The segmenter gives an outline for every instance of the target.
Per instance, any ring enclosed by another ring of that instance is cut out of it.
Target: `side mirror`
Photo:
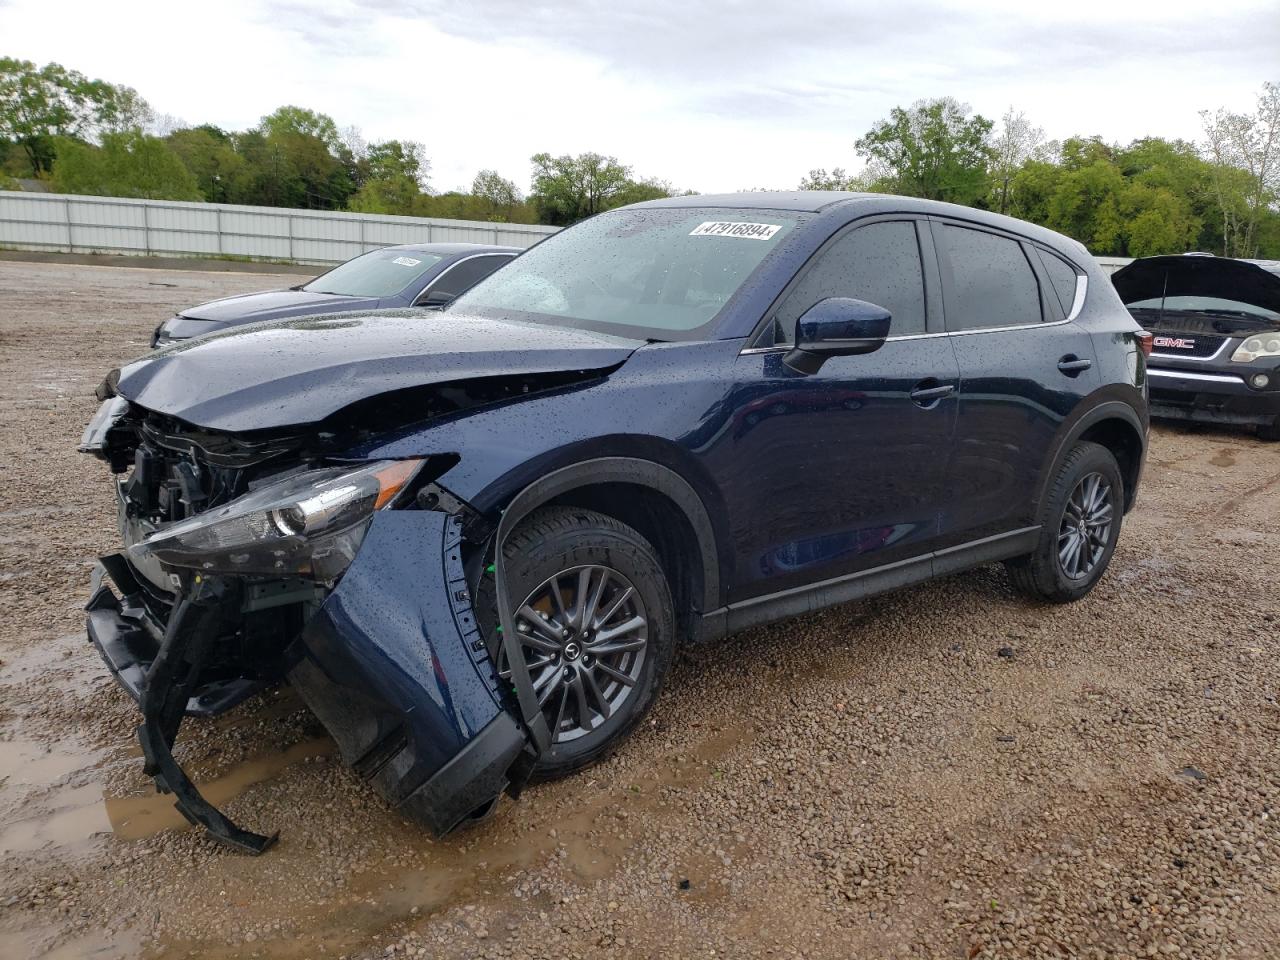
[[[827,298],[813,305],[798,319],[794,347],[783,356],[783,363],[797,372],[805,375],[816,373],[829,357],[871,353],[880,348],[888,335],[891,322],[891,313],[881,306],[854,298]]]
[[[420,295],[415,302],[415,306],[424,307],[441,307],[451,302],[455,297],[455,295],[443,290],[435,290],[429,289]]]

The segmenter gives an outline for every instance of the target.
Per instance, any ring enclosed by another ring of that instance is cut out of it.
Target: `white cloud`
[[[0,31],[7,55],[62,64],[136,87],[159,111],[236,130],[282,104],[295,103],[330,113],[340,125],[357,124],[369,139],[400,137],[424,141],[438,189],[467,185],[478,168],[493,167],[524,184],[531,153],[593,150],[616,155],[640,173],[706,192],[756,186],[792,187],[811,166],[858,166],[851,142],[892,107],[930,96],[953,95],[994,119],[1010,104],[1024,110],[1053,137],[1095,133],[1121,142],[1143,135],[1195,138],[1198,109],[1224,105],[1247,107],[1263,81],[1275,78],[1280,26],[1272,1],[1224,0],[1210,8],[1196,2],[1110,4],[1092,0],[1054,8],[1009,0],[970,3],[961,13],[942,3],[854,5],[836,0],[795,0],[788,4],[750,0],[615,0],[609,5],[573,0],[551,5],[519,0],[474,0],[466,5],[433,0],[352,0],[109,5],[63,0],[58,17],[75,28],[52,29],[46,2],[11,0],[0,6]]]

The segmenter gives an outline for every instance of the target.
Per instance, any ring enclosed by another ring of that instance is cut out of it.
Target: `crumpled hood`
[[[234,296],[210,301],[180,312],[179,316],[191,319],[214,321],[222,323],[242,323],[337,310],[349,311],[376,308],[379,303],[378,298],[364,298],[298,290],[275,290]]]
[[[1275,272],[1278,264],[1198,255],[1173,255],[1137,259],[1112,275],[1112,283],[1125,304],[1176,296],[1212,297],[1234,300],[1280,314],[1280,275]]]
[[[121,368],[115,392],[141,407],[208,429],[235,432],[313,424],[360,400],[403,389],[496,376],[602,370],[622,364],[644,342],[559,326],[477,317],[458,312],[403,310],[307,317],[237,328],[167,347]]]

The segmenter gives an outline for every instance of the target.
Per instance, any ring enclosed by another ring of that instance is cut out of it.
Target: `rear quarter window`
[[[1042,262],[1049,279],[1058,304],[1062,308],[1058,318],[1064,318],[1069,315],[1074,303],[1078,279],[1078,274],[1075,268],[1056,255],[1039,248],[1035,248]],[[1053,297],[1049,303],[1053,304]]]

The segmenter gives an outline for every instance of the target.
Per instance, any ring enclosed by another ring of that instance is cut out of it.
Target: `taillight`
[[[1141,351],[1146,358],[1151,355],[1153,347],[1153,335],[1147,331],[1143,330],[1136,333],[1136,338]]]

